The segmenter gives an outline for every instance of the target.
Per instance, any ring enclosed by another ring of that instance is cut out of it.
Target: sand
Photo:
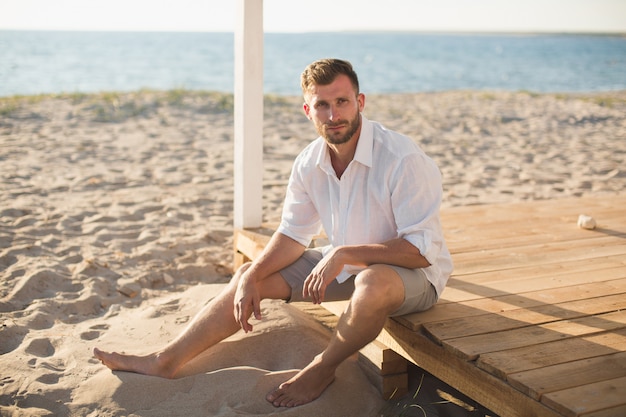
[[[0,371],[0,415],[155,416],[192,415],[229,416],[377,416],[385,404],[353,358],[340,367],[337,379],[316,402],[294,409],[277,409],[265,401],[264,394],[303,367],[327,343],[329,331],[311,316],[283,302],[263,302],[264,319],[247,336],[240,332],[187,365],[182,378],[170,380],[109,370],[91,356],[95,346],[141,354],[172,339],[198,310],[226,284],[232,271],[233,135],[232,95],[181,91],[159,92],[143,91],[132,93],[0,98]],[[578,95],[495,92],[446,92],[417,94],[367,96],[365,115],[411,136],[438,162],[444,177],[444,208],[459,205],[622,193],[626,191],[626,92]],[[302,113],[299,97],[267,97],[265,109],[264,217],[268,221],[277,221],[292,159],[316,134]]]

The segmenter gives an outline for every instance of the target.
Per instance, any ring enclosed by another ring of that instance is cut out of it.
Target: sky
[[[306,2],[298,0],[263,0],[264,32],[368,31],[389,31],[498,32],[571,32],[626,33],[626,0],[386,0],[382,1],[352,0],[317,0]],[[237,0],[0,0],[0,29],[31,30],[89,30],[233,32],[235,27],[235,4]]]

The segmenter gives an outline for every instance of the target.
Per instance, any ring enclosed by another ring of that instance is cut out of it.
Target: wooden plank
[[[505,380],[509,374],[521,372],[567,362],[611,354],[622,351],[626,345],[626,326],[607,331],[580,337],[566,338],[558,338],[549,342],[532,344],[518,348],[481,354],[476,363],[478,367]],[[623,312],[616,312],[601,317],[607,321],[618,320],[625,320]]]
[[[457,229],[452,232],[443,232],[452,253],[476,252],[476,241],[469,238],[481,235],[481,249],[485,250],[492,249],[501,249],[526,245],[547,243],[557,241],[569,241],[595,239],[608,236],[623,237],[623,233],[606,234],[602,229],[588,230],[582,230],[576,226],[576,219],[567,223],[554,223],[554,219],[547,218],[535,221],[544,223],[532,225],[538,229],[518,230],[517,227],[524,227],[525,225],[518,225],[513,229],[507,225],[492,224],[488,226],[482,225],[480,230],[473,230],[473,228]],[[610,224],[622,230],[626,229],[626,220],[612,220]]]
[[[540,233],[545,223],[549,227],[558,227],[568,225],[578,228],[577,221],[580,214],[590,215],[595,218],[598,227],[617,221],[623,220],[623,213],[621,209],[626,203],[626,198],[616,196],[611,206],[595,207],[583,210],[576,208],[569,207],[568,204],[578,204],[578,199],[539,201],[530,201],[511,203],[451,207],[441,210],[441,218],[446,229],[456,233],[457,230],[491,230],[498,231],[504,236],[506,231],[515,230],[525,230],[531,233]]]
[[[276,224],[265,224],[260,227],[240,229],[235,229],[234,234],[234,248],[235,258],[233,271],[243,264],[242,260],[252,260],[258,257],[269,242],[278,225]],[[311,247],[315,247],[325,243],[325,235],[316,235],[311,243]]]
[[[626,377],[613,379],[546,394],[542,398],[542,402],[567,417],[575,417],[581,414],[599,411],[609,408],[622,407],[626,402]]]
[[[606,315],[588,316],[571,320],[565,320],[532,326],[528,326],[511,330],[445,340],[441,343],[446,349],[467,360],[476,360],[478,356],[487,353],[558,340],[563,340],[571,337],[588,335],[602,331],[622,328],[626,323],[626,311],[618,311],[609,320]]]
[[[234,249],[233,272],[237,270],[242,264],[259,256],[269,241],[270,237],[261,232],[264,230],[259,228],[251,230],[243,229],[236,229],[234,233]]]
[[[555,274],[550,277],[533,277],[506,282],[502,284],[498,283],[494,286],[490,284],[477,286],[468,282],[468,289],[473,288],[472,293],[480,292],[481,287],[491,288],[497,292],[484,298],[476,298],[476,294],[468,300],[459,300],[455,302],[479,308],[486,298],[499,303],[501,308],[507,310],[519,307],[527,308],[536,305],[569,301],[574,299],[582,294],[587,298],[609,294],[607,290],[616,293],[625,291],[624,281],[626,277],[626,268],[620,267],[604,268],[590,271]],[[512,291],[510,287],[519,288],[519,291]],[[565,278],[570,276],[571,280]],[[444,300],[443,304],[447,304]]]
[[[555,213],[539,217],[527,216],[521,219],[517,217],[515,212],[509,212],[509,220],[481,222],[476,222],[476,213],[469,213],[465,216],[455,216],[453,220],[449,217],[446,223],[444,211],[442,211],[442,220],[444,227],[444,235],[452,247],[461,251],[474,250],[476,241],[473,241],[474,245],[467,245],[473,242],[470,238],[478,236],[484,237],[484,244],[492,246],[508,246],[512,243],[524,243],[532,240],[540,242],[555,240],[574,240],[601,237],[605,235],[623,236],[626,219],[623,218],[623,214],[611,213],[612,214],[602,213],[602,221],[594,230],[582,229],[577,225],[578,216],[564,217]],[[525,211],[527,207],[519,207],[520,214]]]
[[[338,316],[341,316],[346,309],[350,301],[346,300],[345,301],[341,301],[323,302],[321,305],[325,308],[330,311],[334,314]]]
[[[251,256],[252,259],[256,258],[255,253],[260,253],[269,242],[271,236],[261,232],[265,229],[242,229],[237,231],[238,237],[237,246],[242,249],[240,250],[247,255]]]
[[[242,229],[244,228],[235,228],[234,233],[233,245],[234,251],[233,272],[237,270],[243,263],[254,259],[259,256],[262,251],[269,241],[276,228],[276,225],[263,225],[260,227]]]
[[[360,351],[361,355],[365,358],[377,368],[381,375],[389,375],[393,374],[406,373],[408,368],[407,360],[397,353],[382,343],[376,340],[367,345]]]
[[[444,382],[468,396],[502,417],[556,417],[560,415],[545,405],[531,399],[505,382],[477,368],[472,362],[468,362],[444,350],[438,345],[422,334],[413,332],[393,320],[389,320],[377,339],[418,366],[431,373]]]
[[[599,221],[598,227],[593,233],[598,234],[611,232],[607,225],[611,224],[613,228],[621,225],[619,234],[623,237],[625,220],[622,209],[626,203],[626,198],[617,196],[611,198],[609,204],[599,204],[591,199],[570,199],[478,206],[458,207],[442,210],[441,215],[447,242],[453,252],[471,251],[476,245],[474,236],[481,236],[481,246],[502,245],[508,246],[509,239],[521,236],[530,236],[537,240],[548,237],[556,232],[561,236],[565,233],[580,233],[580,236],[590,236],[589,231],[578,230],[577,223],[578,215],[584,213],[592,215]]]
[[[587,259],[565,263],[560,262],[549,264],[526,266],[514,269],[482,272],[467,274],[463,274],[456,272],[451,277],[439,303],[463,301],[476,298],[497,296],[506,293],[516,293],[512,288],[528,287],[537,290],[574,285],[605,280],[605,278],[597,274],[601,270],[617,268],[625,271],[626,261],[626,253],[612,256]]]
[[[575,285],[579,285],[589,283],[595,283],[623,278],[626,270],[623,265],[617,267],[600,269],[593,271],[584,271],[567,273],[567,271],[549,276],[535,276],[529,275],[525,278],[498,281],[481,284],[472,282],[451,276],[450,285],[458,291],[464,291],[467,299],[477,299],[487,297],[491,298],[511,294],[525,293],[531,291],[543,291]],[[443,296],[448,296],[444,291]]]
[[[453,255],[456,274],[464,274],[500,270],[510,270],[532,264],[537,265],[560,263],[565,263],[577,260],[619,255],[626,253],[626,240],[620,237],[607,236],[594,239],[593,244],[585,240],[547,243],[516,247],[514,251],[510,248],[484,250],[477,252],[457,253]]]
[[[623,215],[622,208],[626,206],[626,194],[622,195],[612,195],[605,199],[594,196],[530,201],[453,207],[442,210],[441,217],[445,224],[451,227],[470,224],[487,224],[499,221],[510,224],[512,220],[523,219],[529,217],[546,216],[554,218],[577,216],[582,213],[600,218],[605,214],[609,215],[613,218]],[[463,216],[468,216],[472,221],[468,223],[468,217]]]
[[[507,380],[514,387],[538,401],[544,394],[590,384],[616,378],[626,377],[626,352],[619,352],[614,354],[601,356],[549,366],[528,371],[520,372],[508,375]]]
[[[369,351],[361,350],[358,362],[368,378],[377,388],[384,400],[403,397],[408,391],[408,383],[407,360],[398,355],[399,360],[393,360],[389,362],[382,361],[373,363],[367,355],[372,353],[372,349],[376,349],[380,347],[381,351],[392,351],[395,355],[395,352],[375,340],[370,346]],[[399,368],[400,372],[391,373],[391,368]],[[381,345],[377,347],[376,343]]]
[[[621,417],[626,416],[626,404],[620,405],[606,409],[602,410],[596,410],[586,413],[586,412],[579,414],[579,417]]]
[[[451,285],[455,287],[466,283],[471,285],[502,282],[515,281],[530,277],[549,277],[566,273],[571,273],[586,272],[626,266],[626,252],[607,256],[598,256],[585,259],[573,260],[567,263],[561,262],[546,263],[539,265],[524,265],[510,269],[492,270],[472,272],[464,272],[461,270],[455,269],[452,277],[453,281]]]
[[[425,331],[439,343],[447,340],[500,332],[553,322],[559,320],[572,320],[577,318],[606,313],[626,308],[626,293],[612,294],[599,297],[587,298],[555,304],[545,304],[528,308],[519,308],[502,312],[485,314],[451,320],[433,322],[424,324]]]
[[[613,270],[620,279],[582,284],[556,288],[541,289],[537,291],[524,292],[503,295],[487,298],[471,299],[467,301],[453,303],[449,302],[438,303],[429,310],[423,312],[405,315],[396,319],[403,324],[414,331],[420,330],[421,326],[427,323],[457,319],[466,319],[488,313],[502,313],[521,308],[532,308],[541,305],[559,303],[581,299],[583,294],[585,298],[599,297],[619,293],[626,293],[626,268],[614,268]]]
[[[292,302],[288,304],[291,306],[296,307],[300,310],[315,317],[314,318],[324,326],[331,330],[335,330],[338,320],[338,316],[319,305],[308,302],[303,301],[301,302]]]

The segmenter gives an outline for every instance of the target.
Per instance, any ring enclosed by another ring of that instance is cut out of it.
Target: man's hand
[[[345,265],[340,259],[338,248],[336,248],[319,262],[306,279],[303,288],[303,297],[311,297],[314,304],[319,304],[324,301],[325,290],[330,283],[339,275]]]
[[[253,313],[257,320],[261,320],[260,297],[255,279],[246,272],[241,278],[238,285],[234,300],[234,316],[236,321],[244,331],[247,333],[253,330],[253,327],[248,320]]]

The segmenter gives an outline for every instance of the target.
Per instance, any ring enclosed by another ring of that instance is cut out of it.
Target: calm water
[[[264,34],[264,80],[266,93],[299,95],[299,74],[308,63],[322,57],[340,57],[352,61],[360,77],[363,91],[368,93],[438,91],[456,89],[471,89],[526,90],[540,92],[582,92],[626,89],[626,36],[554,35],[462,35],[399,33],[311,33],[307,34]],[[183,88],[233,92],[234,45],[233,33],[153,33],[0,31],[0,95],[71,92],[124,91],[143,88],[162,89]]]

